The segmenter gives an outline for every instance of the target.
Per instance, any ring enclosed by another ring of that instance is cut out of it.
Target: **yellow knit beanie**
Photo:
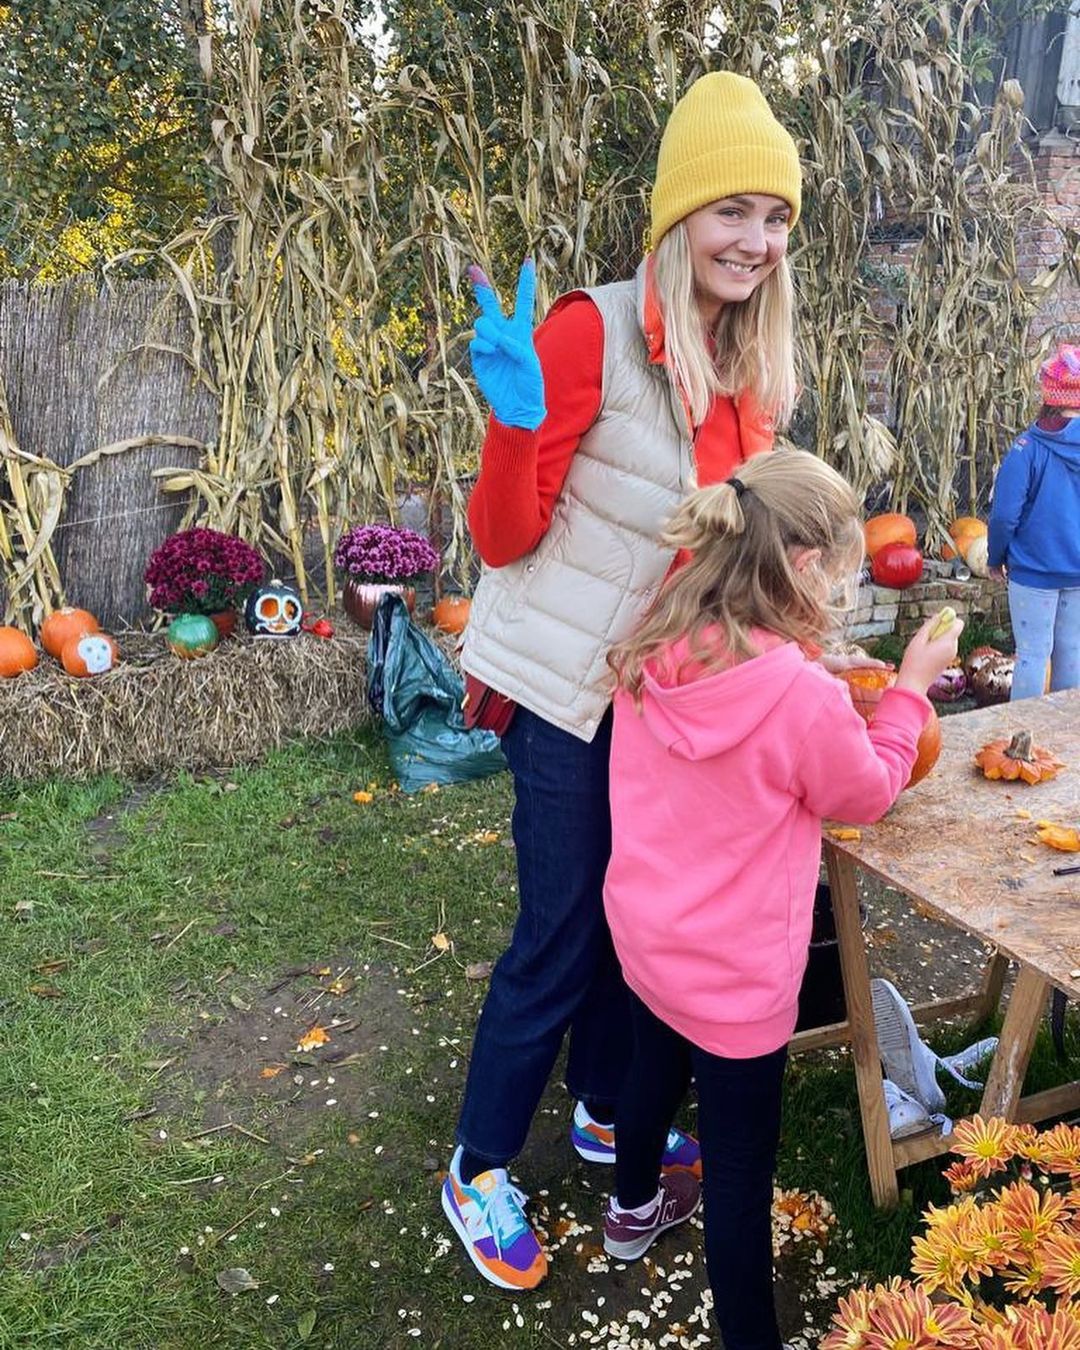
[[[728,72],[714,72],[700,77],[674,106],[661,140],[651,206],[653,248],[674,224],[705,204],[733,195],[755,193],[777,196],[791,205],[791,226],[795,225],[801,208],[801,169],[794,140],[775,118],[754,81]]]

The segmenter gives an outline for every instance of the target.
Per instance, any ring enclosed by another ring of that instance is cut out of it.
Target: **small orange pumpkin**
[[[50,655],[59,660],[62,654],[63,649],[72,638],[88,633],[99,631],[99,624],[95,616],[86,610],[72,607],[64,607],[51,613],[42,623],[39,635],[42,647]]]
[[[118,648],[113,636],[97,631],[73,636],[64,647],[61,654],[61,663],[68,674],[79,677],[86,677],[101,674],[113,669],[119,659]]]
[[[991,780],[1020,781],[1032,785],[1055,778],[1064,766],[1049,750],[1033,745],[1030,731],[1018,731],[1010,740],[1000,739],[987,744],[975,755],[975,764],[982,770],[985,777]]]
[[[460,634],[464,629],[468,621],[472,602],[467,597],[446,595],[440,598],[433,607],[431,617],[435,627],[448,634]]]
[[[0,630],[0,678],[11,678],[34,668],[38,661],[37,652],[31,639],[19,629],[4,625]]]
[[[872,560],[883,546],[890,543],[901,543],[915,547],[917,543],[917,531],[914,521],[908,516],[897,513],[884,513],[868,518],[864,524],[864,535],[867,556]]]
[[[868,724],[872,720],[884,691],[896,683],[897,671],[888,668],[862,667],[840,672],[841,677],[847,683],[854,708]],[[927,776],[939,758],[942,744],[940,722],[935,711],[928,720],[917,742],[917,755],[905,788],[913,786]]]
[[[966,560],[967,550],[976,539],[986,537],[988,532],[987,524],[975,517],[959,517],[949,525],[949,533],[953,546],[945,545],[941,551],[942,560],[950,560],[959,555]]]

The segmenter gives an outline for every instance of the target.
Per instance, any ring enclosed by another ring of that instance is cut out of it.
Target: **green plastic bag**
[[[394,774],[403,792],[414,792],[432,784],[443,785],[476,779],[498,772],[507,766],[495,733],[466,727],[461,705],[464,695],[463,682],[437,645],[412,623],[405,603],[398,595],[386,594],[377,607],[367,653],[368,669],[367,700],[382,721]]]

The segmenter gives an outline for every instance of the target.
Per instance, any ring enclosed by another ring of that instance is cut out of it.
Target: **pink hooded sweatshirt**
[[[892,805],[909,776],[931,705],[925,697],[906,690],[886,690],[870,728],[852,706],[846,684],[806,657],[799,646],[763,632],[753,634],[763,655],[703,674],[700,665],[677,673],[687,653],[685,640],[647,668],[640,714],[628,693],[616,693],[611,758],[612,855],[605,881],[605,905],[612,934],[628,985],[658,1017],[696,1045],[725,1058],[755,1057],[775,1051],[791,1038],[810,939],[814,891],[819,877],[822,818],[873,823]]]

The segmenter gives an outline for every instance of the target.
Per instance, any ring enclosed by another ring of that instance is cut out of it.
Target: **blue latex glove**
[[[475,335],[469,346],[472,367],[478,385],[497,419],[507,426],[536,430],[545,418],[543,375],[533,342],[532,327],[536,279],[533,259],[526,259],[520,271],[513,315],[508,318],[503,314],[490,282],[479,266],[470,266],[468,273],[481,313],[475,324]]]

